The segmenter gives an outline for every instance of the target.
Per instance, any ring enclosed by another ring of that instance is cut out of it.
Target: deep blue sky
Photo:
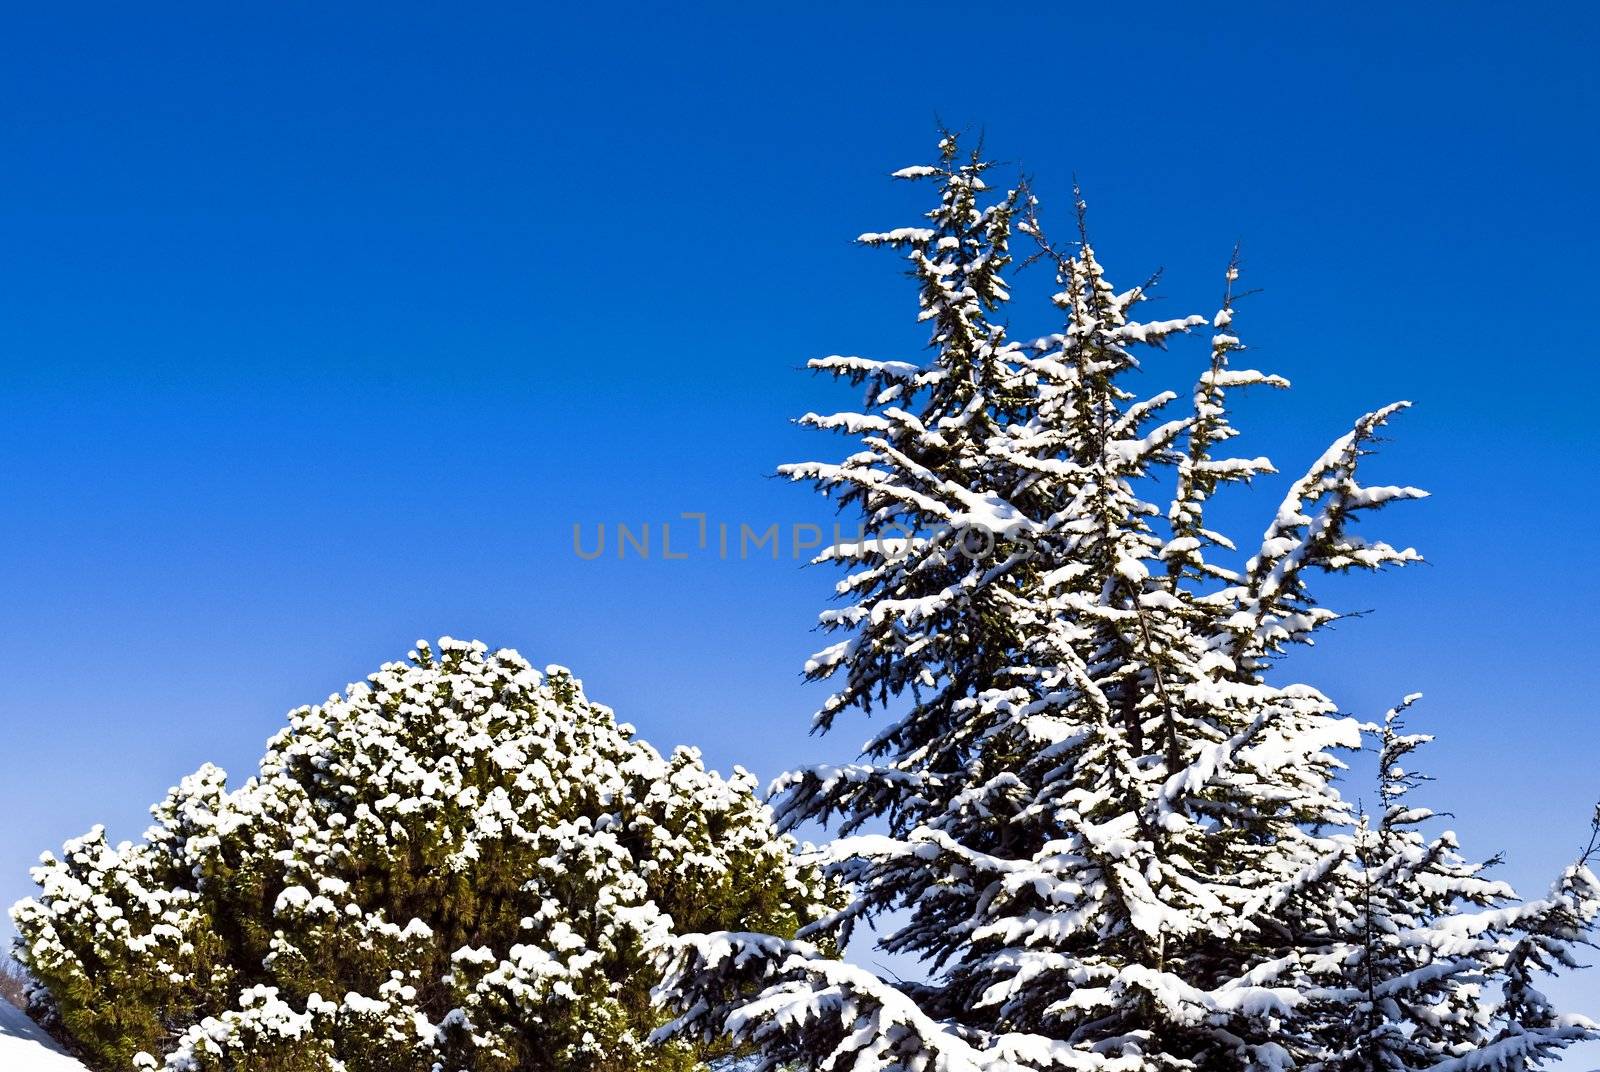
[[[809,408],[845,408],[855,397],[796,371],[805,358],[840,351],[899,357],[921,345],[911,293],[892,258],[850,245],[860,231],[915,222],[920,193],[884,176],[930,155],[935,120],[986,133],[991,150],[1035,175],[1047,214],[1066,222],[1072,174],[1086,186],[1101,257],[1128,286],[1165,265],[1163,312],[1211,311],[1228,249],[1242,239],[1252,297],[1238,323],[1257,364],[1293,378],[1297,390],[1247,405],[1253,447],[1294,471],[1367,407],[1414,398],[1375,472],[1435,491],[1378,527],[1428,554],[1432,566],[1336,587],[1337,606],[1375,609],[1299,660],[1296,671],[1363,716],[1420,689],[1437,805],[1452,809],[1469,852],[1509,852],[1508,876],[1535,894],[1576,845],[1600,784],[1591,729],[1598,686],[1592,642],[1596,349],[1596,12],[1580,5],[1347,7],[1335,15],[1283,14],[1281,6],[1142,6],[1124,18],[1029,4],[993,16],[972,5],[906,4],[793,16],[729,7],[430,10],[422,7],[76,8],[66,17],[13,6],[0,45],[0,548],[0,643],[0,903],[25,894],[31,858],[97,821],[135,837],[149,801],[205,759],[244,775],[288,707],[317,700],[428,635],[473,636],[567,665],[656,744],[700,743],[715,766],[741,762],[767,777],[796,762],[849,757],[868,731],[858,722],[819,742],[805,735],[816,694],[797,681],[831,577],[789,561],[577,561],[570,526],[664,521],[694,509],[736,524],[829,519],[808,494],[765,477],[780,462],[842,449],[786,423]],[[1188,387],[1199,351],[1183,347],[1148,364],[1149,389]],[[1281,481],[1238,504],[1250,538],[1269,520]],[[1036,306],[1013,313],[1017,334],[1054,327]]]

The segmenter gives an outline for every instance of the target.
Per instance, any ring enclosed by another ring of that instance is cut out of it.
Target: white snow
[[[69,1056],[19,1009],[0,999],[0,1067],[7,1072],[84,1072],[84,1066]]]

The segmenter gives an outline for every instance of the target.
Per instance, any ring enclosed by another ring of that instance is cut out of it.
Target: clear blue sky
[[[923,341],[893,259],[850,245],[860,231],[909,223],[923,205],[885,173],[929,156],[935,120],[986,132],[991,150],[1036,175],[1046,210],[1065,220],[1072,174],[1086,186],[1101,257],[1129,286],[1160,265],[1171,313],[1211,310],[1229,247],[1243,240],[1251,298],[1238,323],[1256,361],[1297,386],[1247,407],[1253,446],[1302,467],[1360,411],[1396,397],[1416,400],[1375,471],[1436,493],[1390,513],[1382,531],[1427,553],[1432,566],[1337,587],[1338,606],[1376,610],[1300,659],[1296,671],[1363,716],[1419,689],[1438,806],[1452,809],[1469,852],[1509,852],[1508,876],[1536,894],[1579,841],[1596,795],[1594,581],[1584,542],[1595,526],[1596,220],[1596,11],[1580,5],[1343,6],[1336,15],[1283,14],[1283,6],[1143,6],[1117,19],[1041,3],[980,15],[973,5],[830,6],[801,17],[730,7],[435,10],[407,5],[256,8],[11,8],[0,49],[0,547],[0,643],[0,903],[25,894],[32,857],[99,820],[131,838],[164,788],[206,759],[243,776],[288,707],[322,698],[428,635],[473,636],[570,666],[657,745],[698,742],[716,766],[742,762],[767,777],[794,763],[851,756],[865,726],[814,741],[798,672],[832,577],[790,562],[576,560],[571,525],[660,522],[695,509],[736,524],[828,520],[826,508],[766,475],[780,462],[842,449],[787,419],[855,399],[796,370],[826,352],[902,356]],[[1186,348],[1149,363],[1150,390],[1191,383],[1198,354]],[[1261,531],[1282,488],[1271,483],[1239,504],[1248,534]],[[1036,309],[1015,313],[1018,333],[1052,328]]]

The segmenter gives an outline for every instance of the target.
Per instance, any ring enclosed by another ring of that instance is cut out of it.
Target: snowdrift
[[[4,1001],[0,1001],[0,1068],[8,1072],[85,1072],[85,1066],[69,1056],[19,1009]]]

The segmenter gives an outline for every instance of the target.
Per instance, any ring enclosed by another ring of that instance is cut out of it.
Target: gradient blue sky
[[[837,454],[842,445],[787,424],[799,412],[852,405],[853,395],[796,371],[805,358],[838,351],[900,357],[920,345],[911,292],[891,257],[851,247],[860,231],[913,222],[922,200],[885,173],[929,156],[935,120],[987,133],[990,149],[1036,176],[1047,215],[1066,221],[1073,173],[1085,184],[1101,258],[1129,286],[1160,265],[1169,314],[1212,309],[1229,247],[1242,239],[1251,298],[1237,322],[1259,365],[1294,379],[1296,391],[1250,402],[1242,418],[1287,472],[1308,462],[1361,411],[1396,397],[1415,399],[1374,471],[1436,492],[1387,516],[1383,534],[1423,549],[1432,566],[1334,587],[1337,606],[1375,609],[1299,659],[1295,670],[1362,716],[1423,690],[1418,725],[1442,736],[1427,758],[1469,851],[1510,854],[1506,875],[1535,893],[1574,850],[1600,786],[1593,743],[1595,574],[1584,546],[1595,525],[1596,249],[1596,10],[1588,6],[1354,5],[1324,16],[1255,5],[1143,5],[1125,17],[1025,4],[991,16],[968,4],[824,6],[803,16],[730,7],[530,9],[391,6],[90,7],[59,14],[12,6],[0,44],[0,548],[0,903],[25,894],[34,855],[98,821],[131,838],[163,789],[206,759],[243,776],[286,711],[358,679],[423,636],[473,636],[572,668],[656,744],[700,743],[715,766],[741,762],[767,777],[794,763],[851,757],[867,727],[807,737],[815,694],[797,681],[831,577],[784,560],[577,561],[571,525],[659,522],[696,509],[735,524],[829,520],[825,506],[767,476],[780,461]],[[1191,383],[1199,351],[1183,347],[1148,364],[1150,390]],[[1235,503],[1247,537],[1269,519],[1281,481]],[[1013,313],[1017,333],[1052,329],[1037,307]]]

